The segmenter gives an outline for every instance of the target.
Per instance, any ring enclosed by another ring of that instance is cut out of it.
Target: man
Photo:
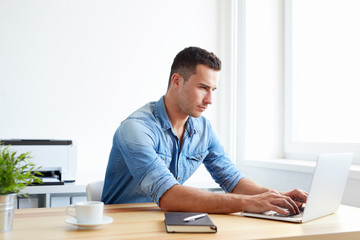
[[[123,121],[115,133],[106,174],[102,199],[107,204],[117,203],[156,202],[163,211],[185,211],[194,212],[225,213],[245,211],[258,212],[273,210],[283,214],[294,214],[299,213],[299,207],[306,201],[307,193],[298,189],[284,193],[280,193],[257,184],[243,175],[230,160],[224,151],[208,120],[201,115],[212,102],[212,95],[218,84],[221,67],[221,62],[214,54],[198,47],[189,47],[178,53],[173,62],[166,94],[157,102],[151,102],[136,111]],[[182,185],[194,172],[203,163],[214,179],[226,193],[218,194]]]

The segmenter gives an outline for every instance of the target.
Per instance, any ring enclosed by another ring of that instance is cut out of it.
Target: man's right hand
[[[240,197],[245,199],[245,207],[244,211],[249,212],[254,212],[259,213],[268,211],[272,210],[284,215],[295,214],[300,213],[298,205],[295,202],[291,197],[283,195],[278,192],[273,190],[267,192],[255,195],[243,195]]]

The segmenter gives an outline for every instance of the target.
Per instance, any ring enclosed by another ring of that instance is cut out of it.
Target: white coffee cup
[[[79,202],[74,205],[67,206],[66,209],[66,213],[71,216],[75,218],[76,218],[78,224],[98,224],[102,223],[103,217],[103,215],[104,203],[99,201],[89,201],[85,202]],[[74,209],[75,215],[72,210],[70,209]]]

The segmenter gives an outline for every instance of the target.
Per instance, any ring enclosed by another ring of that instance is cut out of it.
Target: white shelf
[[[29,186],[20,191],[20,194],[28,194],[30,201],[23,197],[18,198],[18,208],[29,207],[49,207],[66,206],[74,203],[78,201],[86,201],[86,185],[78,185],[74,183],[68,183],[64,185],[51,185]]]
[[[71,183],[70,184],[60,185],[52,185],[34,186],[30,186],[26,187],[22,190],[19,192],[22,194],[28,193],[29,194],[45,194],[50,193],[48,194],[63,193],[86,193],[86,185],[78,185]]]

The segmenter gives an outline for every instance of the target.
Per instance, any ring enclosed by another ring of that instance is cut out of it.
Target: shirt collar
[[[188,121],[187,119],[186,130],[187,131],[190,138],[197,132],[197,123],[194,119],[193,117],[189,116]]]
[[[172,126],[168,116],[166,110],[164,102],[164,96],[162,96],[159,100],[159,101],[155,103],[154,108],[154,115],[158,120],[162,128],[162,129],[166,130],[167,129],[172,128]]]

